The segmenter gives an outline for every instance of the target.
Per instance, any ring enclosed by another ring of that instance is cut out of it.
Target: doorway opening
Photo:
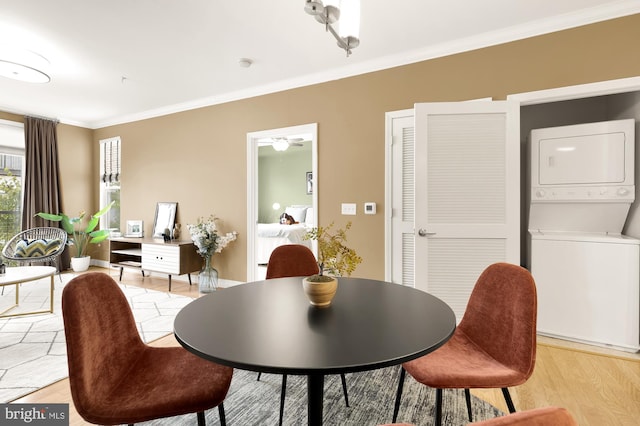
[[[247,281],[263,280],[269,255],[276,246],[289,243],[302,243],[301,236],[304,232],[304,227],[316,226],[318,219],[317,123],[301,125],[247,133],[247,195]],[[274,225],[278,224],[280,215],[285,212],[294,214],[300,226],[287,228],[288,233],[274,232]]]

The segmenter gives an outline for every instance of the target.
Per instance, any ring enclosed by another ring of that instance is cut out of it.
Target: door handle
[[[427,230],[423,228],[420,228],[418,231],[418,235],[422,237],[432,236],[436,234],[435,232],[427,232]]]

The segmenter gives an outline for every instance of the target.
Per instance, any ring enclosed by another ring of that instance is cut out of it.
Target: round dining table
[[[323,413],[323,388],[325,375],[371,370],[400,364],[432,352],[444,344],[452,335],[456,327],[456,318],[451,308],[439,298],[414,288],[378,280],[358,278],[339,278],[338,291],[329,307],[319,308],[310,304],[302,289],[302,276],[253,282],[222,289],[199,298],[188,304],[177,314],[174,324],[174,334],[179,343],[189,351],[201,357],[226,366],[258,372],[307,376],[308,400],[308,425],[321,425]]]

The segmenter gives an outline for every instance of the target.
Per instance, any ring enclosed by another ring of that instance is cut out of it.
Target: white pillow
[[[284,212],[290,215],[294,218],[295,222],[304,223],[306,217],[306,213],[307,207],[297,207],[287,206]]]
[[[305,225],[308,227],[313,227],[315,226],[314,222],[314,218],[313,207],[309,207],[306,212]]]

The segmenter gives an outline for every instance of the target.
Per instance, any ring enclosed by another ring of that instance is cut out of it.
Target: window
[[[115,201],[114,205],[105,215],[101,217],[101,229],[108,229],[114,232],[120,232],[120,191],[121,187],[120,183],[121,165],[121,142],[120,137],[115,137],[100,141],[100,163],[101,167],[100,182],[101,208],[109,204],[110,202]]]
[[[21,231],[23,172],[25,167],[24,128],[22,123],[5,120],[0,120],[0,248],[16,234]]]

